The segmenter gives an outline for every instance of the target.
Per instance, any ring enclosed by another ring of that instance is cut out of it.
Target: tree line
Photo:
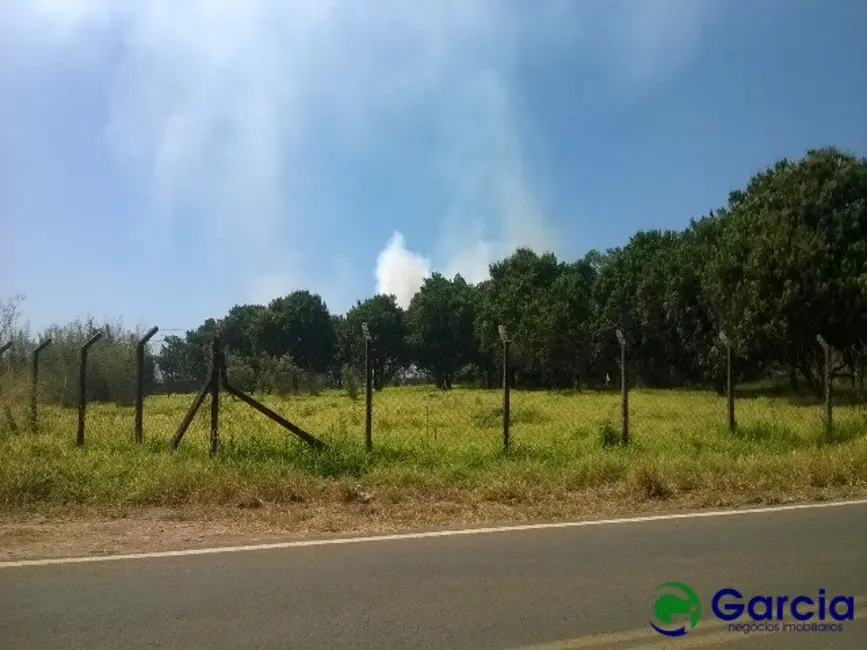
[[[636,233],[624,246],[565,263],[552,254],[521,249],[490,266],[490,279],[475,285],[435,273],[426,279],[406,310],[399,308],[393,296],[377,295],[358,302],[344,315],[331,314],[319,295],[299,290],[265,305],[238,305],[219,321],[210,319],[184,337],[170,337],[158,358],[158,367],[171,378],[203,379],[208,369],[207,344],[218,327],[236,370],[249,383],[272,383],[280,362],[338,385],[348,375],[362,372],[364,348],[360,323],[367,321],[373,335],[375,388],[380,388],[411,368],[445,390],[458,381],[492,386],[501,380],[499,325],[504,323],[514,341],[512,364],[516,386],[550,388],[592,385],[617,372],[618,345],[613,332],[620,327],[629,341],[631,370],[638,382],[646,386],[721,385],[724,360],[718,336],[723,329],[733,342],[736,378],[741,382],[774,372],[787,374],[790,381],[818,388],[821,351],[814,338],[820,332],[837,352],[835,371],[863,378],[867,332],[867,160],[833,148],[811,150],[799,161],[782,160],[752,177],[744,189],[731,192],[727,205],[689,223],[684,231],[649,230]]]
[[[360,323],[367,322],[372,336],[374,388],[413,377],[446,390],[459,383],[493,387],[502,380],[500,325],[506,326],[513,341],[511,363],[513,386],[528,388],[568,388],[597,385],[619,372],[619,345],[613,332],[620,328],[628,340],[630,381],[649,387],[710,386],[721,389],[726,367],[718,332],[725,331],[733,345],[735,379],[740,382],[777,374],[793,385],[819,390],[822,352],[815,339],[819,332],[835,348],[834,373],[863,384],[867,355],[867,159],[832,147],[810,150],[798,161],[784,159],[752,176],[744,188],[730,192],[727,204],[691,221],[684,230],[641,230],[624,245],[604,252],[593,250],[574,262],[561,261],[553,254],[521,249],[490,265],[489,279],[477,284],[433,273],[424,282],[405,311],[392,296],[378,295],[359,301],[344,314],[332,314],[319,294],[298,290],[264,305],[236,305],[222,319],[209,319],[183,336],[168,336],[153,357],[153,374],[166,384],[203,381],[208,373],[210,339],[218,330],[225,345],[232,382],[250,390],[289,392],[329,385],[352,388],[364,371],[364,346]]]

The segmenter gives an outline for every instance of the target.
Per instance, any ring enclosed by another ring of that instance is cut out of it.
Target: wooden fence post
[[[622,418],[622,443],[625,447],[629,442],[629,424],[628,391],[626,357],[627,341],[622,331],[619,329],[615,331],[621,350],[621,396]]]
[[[372,395],[373,397],[372,384],[373,379],[371,351],[372,338],[367,321],[361,324],[362,334],[364,339],[365,359],[365,447],[368,452],[372,451]]]
[[[728,427],[730,431],[734,431],[736,426],[733,387],[732,362],[732,349],[731,342],[726,333],[720,330],[719,337],[726,349],[726,389],[728,413]]]
[[[819,333],[816,338],[824,352],[824,417],[825,421],[824,434],[824,443],[830,442],[832,434],[832,411],[831,378],[831,347]]]
[[[87,400],[86,387],[87,381],[87,358],[90,347],[98,341],[103,336],[102,332],[96,332],[81,346],[80,351],[79,386],[78,425],[76,444],[80,447],[84,445],[85,439],[85,420]]]
[[[512,341],[509,337],[505,325],[499,325],[498,330],[503,346],[502,373],[503,401],[503,439],[504,453],[508,453],[510,445],[510,383],[509,379],[510,369],[510,349]]]

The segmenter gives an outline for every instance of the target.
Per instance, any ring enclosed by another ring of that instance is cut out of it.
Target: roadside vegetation
[[[407,306],[382,295],[361,300],[344,314],[334,314],[317,294],[298,289],[265,305],[239,305],[180,336],[163,331],[145,354],[145,443],[137,447],[132,441],[136,343],[145,329],[84,320],[34,333],[20,323],[21,297],[0,303],[0,345],[11,343],[3,358],[0,386],[0,512],[11,513],[163,507],[274,510],[314,520],[343,512],[378,525],[566,516],[638,508],[764,503],[864,493],[867,482],[867,423],[864,379],[867,371],[867,160],[827,147],[795,161],[781,160],[729,194],[726,205],[694,220],[682,231],[639,231],[623,246],[570,261],[523,249],[491,265],[489,280],[476,284],[432,273]],[[207,409],[202,410],[177,452],[169,453],[169,441],[208,370],[211,341],[218,332],[225,347],[231,380],[330,445],[316,454],[251,409],[225,397],[220,411],[222,447],[214,459],[207,454]],[[98,329],[104,336],[89,352],[87,444],[75,448],[79,347]],[[501,324],[511,337],[512,445],[507,455],[502,446]],[[627,340],[631,433],[629,445],[619,445],[619,329]],[[816,335],[829,343],[835,405],[832,438],[822,445],[821,399],[825,357]],[[365,352],[362,323],[369,325],[374,413],[372,454],[363,447]],[[39,357],[39,432],[28,431],[31,351],[49,336],[53,341]],[[736,431],[726,427],[726,355],[719,333],[731,340],[733,380],[738,389]]]
[[[822,445],[822,408],[814,403],[797,404],[786,398],[759,397],[738,399],[738,428],[730,433],[725,423],[725,400],[711,392],[638,390],[631,393],[631,441],[627,448],[619,445],[619,394],[602,392],[513,392],[512,448],[503,455],[498,392],[472,389],[437,391],[421,387],[387,388],[375,397],[374,450],[368,455],[363,444],[364,403],[332,390],[316,396],[264,397],[267,403],[328,443],[326,452],[313,452],[281,428],[231,398],[223,399],[220,431],[222,446],[217,458],[208,457],[208,409],[202,409],[176,452],[169,451],[170,442],[192,396],[149,397],[145,407],[145,443],[139,447],[132,442],[132,408],[93,404],[88,411],[88,436],[85,448],[75,448],[76,410],[49,406],[40,413],[41,431],[0,438],[0,505],[7,513],[75,507],[107,512],[124,507],[301,507],[355,504],[385,516],[394,505],[415,505],[417,523],[438,519],[443,508],[459,519],[482,517],[486,508],[504,507],[517,517],[548,514],[569,515],[603,499],[634,508],[654,503],[716,505],[786,501],[867,492],[867,409],[857,405],[836,407],[833,440]]]

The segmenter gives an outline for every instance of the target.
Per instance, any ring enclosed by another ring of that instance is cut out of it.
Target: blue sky
[[[0,30],[0,299],[24,293],[23,313],[34,329],[88,315],[144,326],[191,328],[239,303],[267,301],[301,287],[320,293],[334,312],[378,291],[396,293],[405,304],[431,269],[483,280],[488,263],[523,245],[573,259],[586,251],[623,245],[637,229],[681,228],[726,201],[729,192],[781,156],[800,157],[808,148],[833,145],[867,155],[867,4],[860,0],[575,1],[372,0],[238,1],[6,0]]]

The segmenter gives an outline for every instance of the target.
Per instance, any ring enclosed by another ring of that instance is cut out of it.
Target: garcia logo
[[[651,626],[656,632],[669,637],[677,637],[685,635],[687,631],[687,625],[682,623],[678,625],[674,619],[675,615],[679,617],[687,616],[689,629],[695,628],[700,618],[701,612],[701,606],[699,598],[695,591],[688,585],[678,582],[667,582],[657,586],[657,590],[665,588],[672,588],[678,591],[683,595],[667,593],[661,595],[656,598],[653,607],[654,616],[664,627],[650,621]],[[677,626],[670,629],[665,629],[673,625]]]
[[[792,597],[785,595],[774,596],[756,595],[748,598],[740,591],[730,586],[716,591],[711,602],[711,611],[716,618],[729,623],[728,630],[746,633],[750,631],[814,631],[819,632],[842,631],[844,621],[853,621],[855,612],[855,597],[842,595],[828,597],[825,589],[820,588],[815,597],[803,594]],[[654,602],[653,609],[655,620],[650,622],[653,629],[660,634],[670,637],[683,636],[697,625],[701,615],[701,605],[698,595],[688,584],[677,582],[667,582],[657,586],[657,590],[669,588],[680,593],[665,593],[658,596]]]
[[[777,596],[756,595],[746,600],[741,592],[733,588],[725,588],[716,592],[712,601],[712,610],[715,616],[724,621],[732,622],[728,629],[735,631],[744,631],[744,626],[749,627],[754,623],[765,623],[764,628],[771,631],[841,631],[843,626],[838,623],[854,620],[855,604],[855,597],[840,595],[828,598],[825,589],[820,588],[816,598],[801,594],[791,598],[785,595]],[[746,613],[746,620],[739,624],[734,622],[743,618]],[[792,618],[795,622],[783,622]]]

